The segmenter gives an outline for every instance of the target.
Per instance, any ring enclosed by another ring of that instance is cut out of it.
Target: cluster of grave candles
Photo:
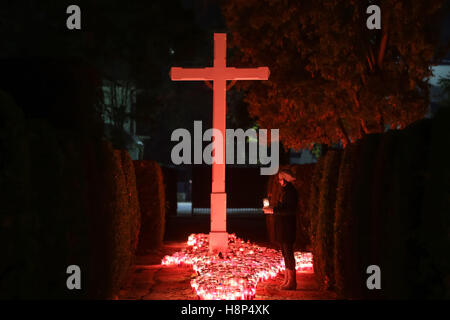
[[[170,256],[165,256],[162,260],[161,265],[191,265],[198,275],[191,281],[191,285],[200,299],[207,300],[251,300],[255,296],[257,282],[273,278],[285,268],[281,251],[256,245],[237,238],[235,234],[229,234],[229,243],[227,251],[219,254],[210,254],[208,246],[208,234],[193,234],[189,236],[186,248]],[[307,252],[295,252],[296,266],[297,272],[313,272],[312,254]]]

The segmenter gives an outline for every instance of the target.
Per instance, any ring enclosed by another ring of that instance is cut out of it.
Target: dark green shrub
[[[140,224],[140,214],[137,199],[134,172],[131,162],[132,161],[127,151],[121,150],[114,150],[113,171],[111,177],[115,180],[111,183],[114,187],[114,193],[111,204],[111,220],[112,258],[111,264],[112,292],[114,296],[118,295],[120,288],[123,286],[131,266],[133,264]]]
[[[28,155],[29,153],[29,148],[25,123],[24,116],[21,110],[15,103],[11,97],[2,91],[0,91],[0,146],[1,150],[0,155],[0,170],[1,195],[3,204],[0,209],[1,214],[8,214],[19,208],[23,209],[24,202],[28,202],[27,195],[29,191],[29,176],[30,172]]]
[[[314,170],[310,188],[310,198],[308,206],[307,214],[309,221],[309,230],[310,242],[314,248],[316,241],[318,221],[319,202],[320,188],[320,181],[322,180],[322,176],[324,172],[324,167],[325,161],[323,156],[316,164]],[[316,260],[316,258],[313,259]]]
[[[139,231],[140,219],[134,173],[131,159],[127,151],[113,149],[110,142],[95,142],[90,145],[88,158],[89,196],[90,235],[91,239],[89,277],[89,296],[101,299],[111,299],[117,297],[122,286],[134,261]]]
[[[346,298],[361,298],[365,295],[367,274],[366,270],[368,266],[375,263],[369,263],[370,249],[370,223],[373,175],[377,150],[381,135],[367,135],[361,140],[349,146],[345,149],[340,168],[336,200],[336,215],[334,225],[334,270],[337,293]]]
[[[400,132],[396,130],[392,130],[382,135],[375,160],[375,164],[373,172],[373,183],[371,203],[370,222],[370,257],[369,255],[370,263],[380,266],[383,278],[382,283],[382,291],[378,290],[372,290],[368,295],[369,298],[382,298],[390,276],[390,272],[388,267],[390,256],[396,253],[391,251],[391,240],[389,236],[392,226],[386,223],[388,216],[392,214],[392,186],[392,179],[394,168],[394,163],[393,159],[399,143],[399,138]]]
[[[335,284],[336,292],[342,297],[352,297],[353,293],[350,287],[356,280],[355,275],[358,274],[357,261],[357,234],[355,226],[355,215],[353,211],[352,202],[354,198],[355,188],[355,181],[360,174],[359,169],[360,164],[358,164],[361,146],[361,142],[348,145],[344,151],[339,171],[338,184],[336,198],[336,207],[334,229],[334,256]]]
[[[105,299],[113,297],[110,272],[110,263],[112,260],[112,239],[110,230],[112,229],[111,216],[111,204],[113,195],[111,182],[113,151],[111,144],[107,144],[101,141],[93,140],[86,145],[85,154],[85,161],[88,190],[88,209],[90,220],[89,226],[90,244],[88,283],[88,287],[89,297],[97,299]]]
[[[140,160],[134,162],[138,194],[141,214],[141,228],[138,249],[141,253],[160,247],[163,243],[165,228],[165,189],[161,167],[154,161]]]
[[[334,225],[335,215],[336,193],[340,163],[342,152],[341,150],[330,150],[323,159],[323,173],[321,179],[317,182],[319,186],[319,191],[316,229],[313,246],[314,262],[314,267],[322,289],[328,290],[334,288],[334,256],[333,252],[334,248]]]
[[[95,107],[98,85],[95,71],[78,63],[54,63],[49,61],[32,67],[51,70],[50,74],[44,75],[45,81],[39,81],[42,72],[35,72],[36,81],[27,82],[27,93],[38,82],[48,85],[44,91],[41,87],[31,99],[23,94],[22,76],[17,77],[18,82],[7,87],[21,101],[19,109],[4,94],[0,94],[0,181],[3,204],[0,210],[0,233],[3,257],[0,264],[0,296],[7,298],[112,298],[116,296],[133,260],[139,227],[139,213],[131,160],[122,152],[116,152],[108,145],[101,141],[101,126]],[[82,272],[82,290],[68,290],[66,286],[66,269],[71,264],[79,265]],[[47,93],[55,84],[59,89]],[[27,121],[23,121],[22,110],[26,115]],[[26,66],[19,70],[29,71]]]
[[[168,167],[162,167],[163,177],[164,182],[165,186],[166,204],[166,216],[177,216],[177,201],[178,203],[177,194],[177,173],[178,173],[177,169]]]
[[[419,241],[421,256],[419,267],[419,279],[422,285],[423,291],[427,298],[436,299],[450,299],[450,261],[449,257],[450,247],[450,138],[450,108],[440,108],[432,122],[430,149],[428,162],[426,161],[427,169],[425,176],[425,183],[423,204],[421,205]]]
[[[37,243],[35,236],[35,215],[30,210],[30,193],[31,189],[30,180],[29,146],[23,113],[10,96],[0,90],[0,199],[2,204],[0,208],[0,250],[2,254],[0,261],[0,298],[6,299],[17,298],[29,298],[35,296],[39,286],[34,276],[36,273],[36,262],[39,258],[39,254],[36,249]]]
[[[381,136],[378,134],[371,134],[364,137],[361,141],[361,152],[358,158],[359,174],[354,177],[354,188],[353,199],[351,203],[352,207],[355,234],[353,238],[356,243],[356,254],[357,260],[353,262],[356,266],[357,272],[353,275],[355,279],[355,283],[346,283],[351,285],[352,296],[358,298],[364,298],[366,294],[374,291],[367,291],[366,281],[368,276],[366,272],[368,266],[378,263],[371,261],[370,256],[371,206],[371,202],[373,194],[373,175],[376,157]]]
[[[302,165],[291,165],[290,167],[296,178],[294,185],[297,191],[298,195],[297,222],[296,234],[297,233],[295,246],[298,251],[311,251],[311,244],[309,231],[310,227],[310,219],[308,211],[310,198],[311,187],[316,164],[304,164]]]
[[[136,252],[138,244],[139,239],[139,235],[141,223],[141,216],[139,204],[139,201],[136,183],[136,178],[133,160],[131,158],[128,152],[124,150],[120,150],[121,160],[123,172],[125,177],[126,185],[126,193],[128,201],[128,207],[130,219],[129,224],[131,235],[130,244],[130,248],[134,255],[135,251]]]
[[[424,182],[426,171],[430,126],[430,120],[422,120],[401,131],[393,131],[380,135],[368,135],[345,150],[340,170],[336,208],[335,231],[335,267],[336,289],[341,296],[347,298],[417,298],[426,295],[423,291],[425,280],[421,279],[419,268],[423,254],[418,237],[421,224],[420,210],[423,206]],[[365,271],[369,265],[379,265],[382,272],[382,291],[368,290],[365,282],[368,276]]]
[[[37,238],[39,258],[35,263],[39,269],[38,273],[42,282],[40,286],[39,296],[47,298],[67,297],[69,293],[65,285],[67,276],[65,272],[68,265],[67,254],[70,250],[68,240],[71,220],[70,213],[71,203],[64,203],[62,195],[64,191],[63,180],[67,173],[63,171],[65,159],[58,138],[58,132],[51,126],[47,120],[36,119],[28,121],[31,171],[31,208],[36,218],[36,224],[35,234]]]
[[[380,266],[383,270],[384,286],[382,294],[387,298],[417,298],[423,295],[423,288],[420,287],[418,279],[420,278],[418,267],[420,263],[421,250],[418,244],[418,232],[421,227],[420,210],[422,206],[424,190],[424,173],[426,169],[426,162],[428,151],[430,124],[429,120],[422,120],[397,133],[397,145],[391,158],[392,168],[390,173],[389,190],[385,200],[389,205],[386,212],[381,212],[385,229],[383,233],[384,239],[380,242],[383,246]]]

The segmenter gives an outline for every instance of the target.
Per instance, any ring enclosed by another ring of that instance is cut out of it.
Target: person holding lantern
[[[278,174],[278,180],[282,188],[276,205],[272,207],[268,204],[268,200],[265,198],[263,210],[265,214],[273,214],[275,219],[275,240],[280,244],[285,264],[285,278],[283,284],[279,287],[284,290],[296,290],[297,285],[296,280],[296,275],[294,251],[294,244],[296,237],[296,215],[298,199],[298,195],[296,190],[292,183],[295,179],[293,173],[288,169],[282,169]]]

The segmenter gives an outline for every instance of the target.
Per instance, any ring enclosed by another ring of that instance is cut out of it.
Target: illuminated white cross
[[[221,150],[222,152],[217,152],[222,159],[216,159],[212,164],[212,182],[211,205],[211,227],[209,237],[209,244],[210,252],[216,253],[226,250],[228,245],[228,235],[226,229],[226,204],[225,181],[225,171],[226,119],[226,80],[268,80],[270,73],[268,67],[250,68],[234,68],[226,66],[226,33],[214,33],[214,66],[203,68],[188,68],[172,67],[170,73],[171,79],[175,81],[213,81],[213,129],[217,129],[221,132],[223,139],[219,144],[216,138],[213,141],[213,150]]]

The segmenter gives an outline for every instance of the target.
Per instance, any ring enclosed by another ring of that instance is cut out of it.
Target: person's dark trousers
[[[282,243],[281,245],[282,253],[284,260],[286,269],[293,270],[295,270],[295,260],[293,247],[293,243]]]

